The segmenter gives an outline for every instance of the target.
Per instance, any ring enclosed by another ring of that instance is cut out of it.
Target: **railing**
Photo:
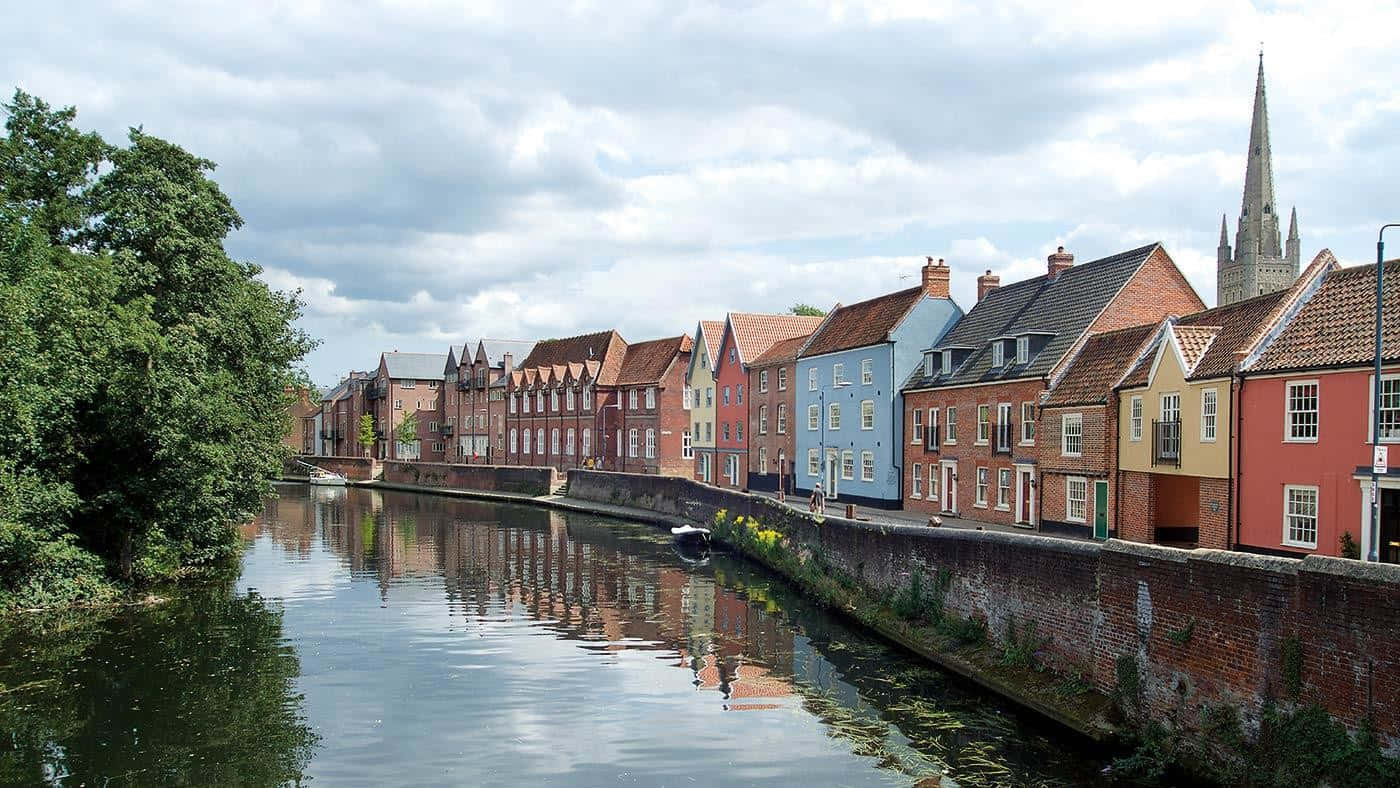
[[[439,433],[444,436],[452,436],[454,433],[454,425],[452,424],[445,423],[439,425]]]
[[[1009,422],[993,425],[994,445],[993,454],[1011,454],[1011,449],[1015,428],[1015,422],[1007,421]]]
[[[321,430],[321,438],[324,440],[329,440],[334,441],[342,438],[342,434],[340,430],[334,428],[327,430]]]
[[[467,391],[472,387],[470,378],[463,380],[459,380],[456,384],[457,389],[460,391]]]
[[[926,450],[937,452],[941,451],[941,429],[939,425],[931,425],[926,428],[926,437],[927,441],[926,446]]]
[[[1179,468],[1181,464],[1181,420],[1168,421],[1152,420],[1153,442],[1153,465],[1171,466]]]

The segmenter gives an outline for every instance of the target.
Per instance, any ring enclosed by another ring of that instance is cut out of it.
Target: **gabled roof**
[[[534,340],[515,340],[489,339],[483,338],[479,342],[476,350],[483,353],[489,367],[500,367],[504,362],[504,356],[507,352],[512,355],[513,366],[519,366],[524,359],[528,357],[536,344]],[[477,352],[466,358],[475,359]]]
[[[933,376],[924,376],[922,365],[917,366],[905,384],[906,390],[990,382],[1028,377],[1047,377],[1067,354],[1072,351],[1093,322],[1161,246],[1155,243],[1067,268],[1053,278],[1045,274],[992,290],[968,312],[934,349],[971,348],[966,359],[945,376],[936,364]],[[1049,339],[1025,364],[1016,365],[1010,352],[1003,367],[993,369],[991,343],[994,338],[1036,333]]]
[[[629,385],[654,384],[662,381],[667,371],[679,356],[691,351],[692,341],[688,335],[679,336],[636,343],[628,346],[617,380],[617,385]]]
[[[808,336],[820,326],[825,318],[821,316],[803,316],[788,314],[767,314],[732,312],[727,316],[724,326],[725,337],[732,335],[740,363],[746,365],[763,354],[776,342],[798,336]],[[725,344],[721,340],[720,348]]]
[[[1376,264],[1331,270],[1314,295],[1249,368],[1250,373],[1372,364],[1375,350]],[[1400,360],[1400,321],[1394,318],[1400,314],[1400,260],[1389,260],[1384,265],[1384,288],[1382,350],[1383,361]]]
[[[543,340],[536,343],[528,355],[517,364],[522,368],[548,366],[576,361],[582,363],[591,359],[599,361],[600,366],[596,382],[601,385],[614,385],[628,345],[614,329],[567,338]]]
[[[776,342],[759,357],[750,363],[750,367],[764,367],[793,362],[797,357],[800,350],[810,335],[805,334]]]
[[[1170,330],[1160,341],[1173,342],[1186,366],[1184,372],[1188,380],[1200,380],[1224,377],[1233,374],[1238,353],[1245,351],[1261,325],[1273,319],[1277,309],[1290,294],[1291,290],[1283,290],[1173,319]],[[1135,365],[1124,378],[1121,385],[1128,387],[1148,385],[1154,360],[1150,354]]]
[[[392,379],[441,379],[447,358],[446,354],[389,352],[382,355],[388,375]]]
[[[1105,403],[1113,389],[1154,344],[1153,340],[1164,329],[1161,322],[1091,335],[1085,342],[1080,351],[1051,391],[1044,404],[1048,407]]]
[[[449,351],[447,355],[444,368],[443,373],[457,373],[459,364],[455,347],[449,345]]]
[[[921,286],[883,295],[847,306],[836,305],[814,332],[800,353],[799,357],[808,357],[884,343],[909,312],[926,294]]]
[[[713,320],[700,320],[699,325],[699,336],[696,340],[702,340],[709,358],[713,360],[717,357],[722,336],[725,329],[725,321]]]

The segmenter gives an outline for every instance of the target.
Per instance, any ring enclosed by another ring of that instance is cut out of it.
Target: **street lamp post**
[[[1400,227],[1400,223],[1390,223],[1382,226],[1378,232],[1376,278],[1375,340],[1372,420],[1373,458],[1371,473],[1371,511],[1369,549],[1367,559],[1371,562],[1379,562],[1380,514],[1379,476],[1375,455],[1380,451],[1380,418],[1382,383],[1382,326],[1384,279],[1384,247],[1383,234],[1387,228]]]

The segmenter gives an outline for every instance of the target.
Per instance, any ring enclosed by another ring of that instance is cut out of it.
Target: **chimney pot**
[[[993,275],[990,269],[987,269],[985,274],[977,278],[977,299],[979,303],[982,300],[991,292],[999,287],[999,276]]]
[[[1058,246],[1057,251],[1047,257],[1047,278],[1054,279],[1062,272],[1072,267],[1074,260],[1074,255],[1070,253],[1066,253],[1063,246]]]
[[[933,257],[929,256],[926,260],[926,264],[922,268],[922,285],[926,295],[935,298],[950,298],[950,269],[943,262],[941,257],[935,265]]]

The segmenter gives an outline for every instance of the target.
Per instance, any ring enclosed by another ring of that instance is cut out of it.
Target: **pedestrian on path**
[[[825,506],[824,494],[821,483],[817,482],[814,486],[809,503],[809,511],[815,514],[824,514],[824,504]]]

